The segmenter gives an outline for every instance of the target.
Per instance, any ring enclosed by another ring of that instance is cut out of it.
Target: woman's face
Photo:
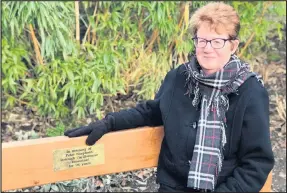
[[[196,49],[196,55],[197,59],[205,74],[208,75],[216,72],[223,68],[224,66],[229,60],[231,56],[236,50],[239,44],[239,40],[232,40],[226,41],[218,39],[212,41],[212,46],[211,44],[209,41],[204,48],[205,42],[206,40],[210,40],[218,38],[225,39],[229,39],[229,36],[224,28],[220,30],[220,34],[215,31],[216,30],[210,29],[210,27],[207,23],[203,23],[199,28],[197,32],[198,43]],[[223,43],[225,45],[222,47]]]

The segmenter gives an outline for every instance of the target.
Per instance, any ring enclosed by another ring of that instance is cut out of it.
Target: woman
[[[87,144],[92,145],[107,132],[143,126],[155,126],[164,125],[164,131],[165,135],[162,142],[157,171],[157,181],[160,185],[159,192],[169,191],[188,192],[214,191],[219,192],[259,192],[267,178],[274,165],[274,160],[269,133],[269,101],[268,94],[259,76],[250,71],[249,65],[238,58],[235,54],[239,44],[238,36],[240,25],[238,14],[231,6],[221,3],[210,3],[196,11],[191,19],[191,28],[194,36],[195,54],[188,63],[180,65],[177,69],[168,72],[154,100],[148,100],[137,105],[136,107],[112,113],[108,113],[104,119],[85,126],[67,131],[65,135],[71,137],[88,135]]]

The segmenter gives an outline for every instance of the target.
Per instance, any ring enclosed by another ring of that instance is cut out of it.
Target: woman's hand
[[[106,124],[105,120],[100,120],[95,122],[94,122],[86,126],[83,126],[68,130],[64,132],[64,135],[70,137],[77,137],[81,136],[88,135],[86,142],[87,145],[94,145],[102,136],[108,132],[109,132],[109,129],[107,123]]]

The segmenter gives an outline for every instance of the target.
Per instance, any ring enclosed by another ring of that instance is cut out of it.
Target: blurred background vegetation
[[[136,95],[139,101],[153,98],[163,78],[168,71],[187,61],[193,49],[191,36],[188,30],[189,19],[196,9],[206,4],[206,1],[194,1],[190,2],[172,1],[164,2],[160,1],[114,2],[104,1],[90,2],[86,1],[68,2],[47,2],[43,1],[35,2],[2,2],[2,64],[1,68],[2,84],[2,107],[9,109],[19,104],[43,117],[51,117],[59,121],[59,133],[48,130],[51,135],[60,135],[64,129],[63,125],[92,114],[99,119],[104,116],[102,109],[106,101],[110,101],[116,96]],[[266,1],[243,2],[237,1],[228,1],[239,13],[241,19],[240,46],[237,54],[252,64],[252,60],[258,55],[266,54],[270,60],[276,61],[280,59],[279,55],[272,52],[272,48],[277,46],[268,37],[276,35],[281,40],[283,30],[286,25],[286,2]]]

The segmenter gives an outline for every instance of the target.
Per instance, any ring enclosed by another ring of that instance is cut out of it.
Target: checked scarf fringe
[[[219,173],[221,171],[223,159],[223,151],[226,140],[225,130],[226,126],[226,119],[225,114],[229,107],[229,100],[227,96],[230,93],[237,93],[238,89],[249,77],[254,76],[263,84],[261,77],[250,71],[250,68],[248,64],[240,60],[236,55],[232,55],[229,61],[222,70],[219,71],[210,75],[204,76],[198,63],[194,56],[191,61],[185,64],[186,68],[185,73],[187,77],[186,81],[187,89],[186,94],[190,95],[195,94],[192,103],[196,108],[200,108],[200,116],[199,118],[195,145],[192,159],[190,162],[190,170],[189,170],[187,186],[196,189],[214,191]]]

